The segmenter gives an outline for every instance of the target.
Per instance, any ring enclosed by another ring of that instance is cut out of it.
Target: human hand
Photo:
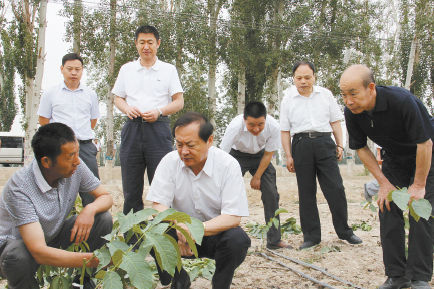
[[[250,184],[251,188],[256,190],[260,190],[260,185],[261,181],[260,177],[254,176],[253,176],[250,182]]]
[[[177,230],[178,244],[180,251],[181,256],[192,256],[193,254],[193,253],[184,235],[184,234]],[[178,226],[180,227],[190,235],[191,238],[191,235],[188,228],[185,224],[181,223],[179,223]]]
[[[414,183],[408,188],[408,192],[410,195],[410,199],[413,200],[423,199],[425,195],[425,186],[417,185],[415,185]]]
[[[73,242],[75,237],[75,243],[77,244],[83,241],[87,241],[94,222],[94,218],[95,214],[90,205],[87,205],[81,212],[77,217],[75,221],[74,225],[71,231],[70,241]]]
[[[133,106],[131,106],[127,105],[125,109],[125,114],[126,114],[128,118],[132,119],[134,118],[141,117],[141,113],[139,109],[137,107]]]
[[[292,157],[288,156],[286,160],[286,166],[288,170],[288,171],[293,173],[295,172],[294,161]]]
[[[341,161],[343,156],[343,148],[340,146],[336,146],[336,156],[338,161]]]
[[[156,109],[154,109],[143,113],[142,115],[143,119],[150,123],[155,122],[158,118],[160,114],[158,110]]]
[[[384,183],[380,183],[380,186],[378,194],[378,198],[377,203],[382,213],[384,212],[384,208],[383,205],[385,204],[388,211],[390,211],[390,203],[387,199],[388,194],[392,191],[396,190],[396,188],[388,181]]]

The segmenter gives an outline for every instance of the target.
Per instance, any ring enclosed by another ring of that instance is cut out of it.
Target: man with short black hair
[[[392,86],[376,86],[372,72],[366,65],[351,65],[345,70],[340,79],[340,86],[342,98],[346,106],[345,111],[345,116],[349,137],[350,148],[356,150],[360,159],[377,180],[379,184],[378,198],[380,227],[380,235],[383,253],[383,259],[387,280],[378,288],[383,289],[405,288],[420,289],[429,289],[433,271],[433,217],[427,221],[421,218],[418,222],[409,214],[410,225],[408,241],[408,257],[406,257],[405,243],[406,242],[402,210],[393,202],[389,202],[387,198],[389,193],[399,188],[408,187],[410,201],[425,199],[434,207],[434,166],[433,157],[434,119],[420,100],[406,89]],[[382,165],[381,170],[374,155],[367,146],[368,137],[382,148]],[[434,209],[430,214],[434,215]]]
[[[235,269],[244,261],[250,243],[250,239],[240,226],[241,217],[248,216],[248,209],[247,198],[239,164],[235,159],[225,152],[213,146],[213,126],[203,115],[193,112],[182,115],[175,123],[173,129],[177,150],[169,153],[160,161],[146,199],[153,202],[153,208],[159,211],[163,211],[171,207],[185,213],[202,221],[204,226],[204,237],[201,244],[197,248],[199,257],[215,258],[216,268],[212,281],[212,288],[226,289],[230,287]],[[180,271],[176,270],[172,283],[171,289],[183,289],[190,288],[190,282],[188,274],[184,269]],[[171,235],[177,239],[181,256],[191,257],[193,254],[185,238],[181,233],[171,232]],[[158,268],[161,282],[164,286],[169,283],[171,279],[167,272],[163,272]],[[184,225],[184,229],[188,232],[188,228]]]
[[[112,218],[108,211],[111,207],[113,202],[110,194],[100,186],[100,182],[85,165],[80,162],[79,156],[79,145],[72,130],[67,126],[61,123],[51,123],[39,128],[32,140],[32,146],[35,156],[33,162],[15,173],[6,184],[0,199],[0,275],[8,280],[9,289],[28,289],[39,288],[35,277],[35,273],[39,265],[48,265],[60,267],[82,267],[85,260],[88,267],[96,268],[100,260],[93,256],[92,251],[98,249],[106,242],[102,237],[112,231]],[[87,206],[77,215],[67,218],[73,207],[79,191],[92,195],[95,200]],[[74,242],[78,244],[86,240],[91,251],[87,253],[69,252],[64,250]],[[86,277],[85,288],[95,288],[94,283]]]
[[[81,79],[83,70],[83,61],[82,57],[75,53],[70,53],[63,56],[60,69],[64,79],[62,83],[49,89],[42,95],[38,112],[40,125],[45,125],[51,122],[60,122],[65,124],[72,128],[78,140],[80,147],[80,157],[97,178],[99,178],[98,167],[96,158],[97,150],[92,141],[95,136],[94,129],[96,125],[99,114],[98,98],[95,91],[81,83]],[[92,195],[80,193],[82,200],[83,206],[85,206],[93,201]]]
[[[340,123],[343,117],[336,100],[328,89],[315,85],[315,69],[312,63],[304,61],[296,62],[293,68],[293,78],[294,84],[282,100],[280,112],[281,140],[286,155],[288,171],[296,173],[298,187],[300,220],[303,233],[304,243],[298,248],[303,249],[318,245],[321,241],[321,229],[316,197],[317,189],[317,178],[330,209],[335,230],[339,238],[347,241],[351,244],[359,244],[363,241],[354,234],[348,223],[347,201],[344,188],[337,161],[342,159],[343,147],[342,129]],[[330,136],[333,131],[335,142]]]
[[[157,58],[157,52],[161,42],[158,31],[155,27],[147,25],[138,27],[135,34],[135,43],[137,51],[140,56],[138,60],[127,63],[122,66],[112,91],[115,96],[115,104],[128,118],[123,127],[121,137],[120,157],[124,198],[124,206],[123,211],[126,215],[131,209],[135,212],[144,208],[142,199],[144,184],[144,174],[146,169],[149,183],[151,184],[156,168],[163,156],[173,150],[173,141],[170,131],[168,116],[177,112],[184,107],[183,92],[176,68],[174,65],[161,61]]]
[[[250,184],[251,188],[257,190],[261,190],[261,197],[264,207],[264,215],[266,224],[274,217],[275,212],[279,207],[279,196],[276,184],[276,171],[271,162],[274,152],[280,148],[280,128],[278,123],[271,115],[267,115],[266,108],[264,104],[260,102],[250,102],[245,106],[243,115],[236,116],[230,123],[227,128],[220,144],[220,148],[229,153],[240,163],[243,176],[248,170],[252,176]],[[281,239],[280,223],[278,228],[272,226],[267,233],[267,247],[271,249],[286,248],[292,247]]]

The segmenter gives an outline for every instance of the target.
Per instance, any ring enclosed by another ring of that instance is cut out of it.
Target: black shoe
[[[314,246],[320,243],[320,241],[314,242],[316,241],[304,241],[302,245],[299,248],[299,250],[306,249]]]
[[[395,289],[408,288],[412,285],[411,284],[410,280],[409,280],[404,277],[399,277],[391,278],[393,277],[388,277],[387,280],[377,289]]]
[[[345,240],[351,244],[361,244],[363,242],[359,237],[354,234],[352,234],[352,235],[342,240]]]
[[[278,243],[274,244],[269,244],[267,243],[266,247],[271,250],[274,250],[282,248],[293,249],[293,247],[282,240],[281,239]]]
[[[85,276],[83,282],[83,289],[95,289],[96,287],[96,285],[89,276]],[[78,275],[77,277],[76,275],[73,281],[73,284],[77,284],[78,285],[80,284],[80,276]],[[73,285],[72,288],[81,288],[80,286],[75,286]]]
[[[182,268],[180,272],[176,271],[178,270],[176,268],[175,274],[173,278],[172,283],[170,288],[173,289],[186,289],[190,288],[191,282],[188,273]]]
[[[416,280],[412,280],[411,283],[411,289],[430,289],[431,287],[428,282],[424,281]]]

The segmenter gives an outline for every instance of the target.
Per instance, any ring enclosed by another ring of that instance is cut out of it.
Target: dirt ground
[[[339,239],[335,233],[333,228],[330,211],[319,187],[317,196],[322,228],[322,242],[314,248],[300,251],[296,249],[278,249],[277,253],[306,262],[325,269],[330,273],[361,288],[376,288],[385,281],[379,233],[379,223],[377,214],[363,208],[361,204],[364,200],[363,195],[363,184],[369,181],[373,178],[363,174],[363,167],[357,166],[350,171],[346,166],[342,166],[341,171],[347,196],[349,217],[349,225],[365,222],[372,225],[372,231],[366,231],[358,230],[354,233],[363,239],[363,243],[359,245],[351,245]],[[271,288],[276,289],[303,288],[323,288],[282,266],[259,255],[262,252],[296,270],[303,272],[320,281],[328,284],[333,288],[353,288],[329,277],[315,270],[298,265],[288,260],[274,255],[261,247],[261,241],[252,237],[252,245],[244,262],[236,271],[231,288],[238,289],[254,289]],[[278,168],[278,175],[277,184],[280,197],[280,207],[287,209],[289,213],[281,214],[281,220],[283,221],[290,217],[295,217],[299,225],[297,188],[295,175],[289,173],[283,168]],[[250,176],[246,176],[245,180],[249,203],[250,217],[242,219],[243,226],[251,221],[263,223],[263,209],[259,191],[253,190],[249,187]],[[122,188],[117,171],[108,177],[106,186],[113,194],[115,204],[111,211],[114,213],[121,211],[123,202]],[[203,278],[198,278],[192,284],[191,288],[198,289],[211,288],[211,282]],[[285,240],[295,248],[302,244],[302,234],[297,235],[289,235]],[[0,288],[4,288],[5,283],[0,281]],[[163,287],[159,285],[157,289],[170,288],[170,286]],[[431,283],[432,288],[434,284],[434,278]]]

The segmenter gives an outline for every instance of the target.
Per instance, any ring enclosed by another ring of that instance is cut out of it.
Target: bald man
[[[390,86],[376,86],[373,75],[370,69],[363,65],[353,65],[346,69],[342,75],[340,81],[341,95],[346,106],[345,111],[346,124],[349,134],[349,142],[350,148],[356,150],[361,160],[377,180],[380,186],[378,197],[380,228],[380,234],[383,252],[383,258],[387,280],[378,288],[385,289],[400,288],[429,289],[432,276],[433,262],[432,218],[428,221],[421,219],[417,222],[410,216],[410,224],[408,254],[407,259],[405,253],[405,237],[403,213],[394,203],[387,200],[388,193],[397,188],[408,187],[408,192],[412,200],[425,198],[434,206],[434,170],[432,161],[434,130],[434,120],[420,100],[408,91],[402,88]],[[382,168],[381,170],[375,157],[366,145],[368,137],[383,148],[384,152]]]

